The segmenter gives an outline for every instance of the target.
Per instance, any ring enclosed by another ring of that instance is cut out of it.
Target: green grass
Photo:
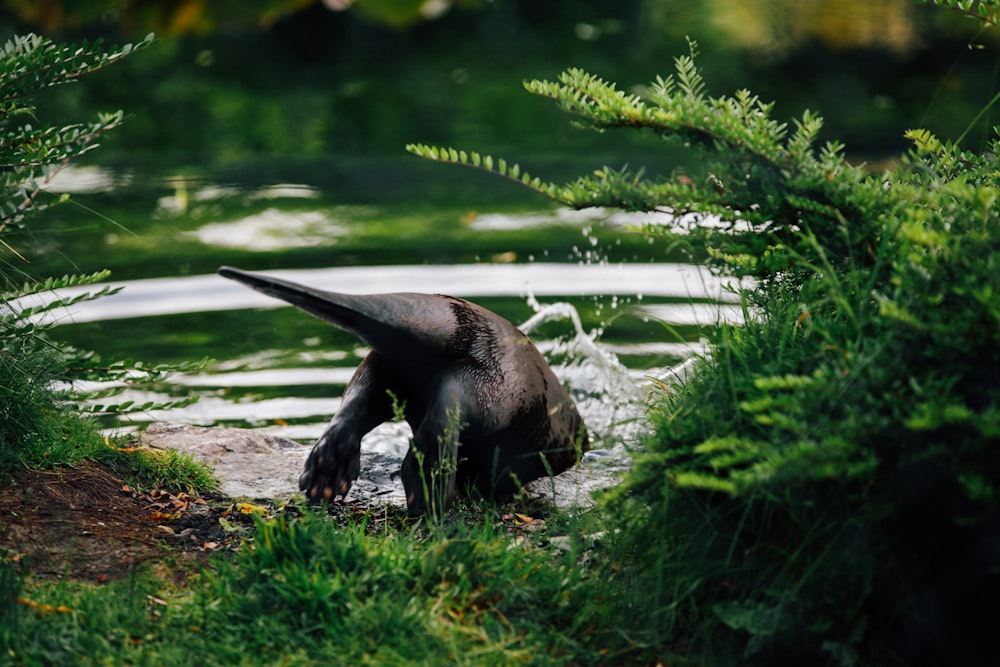
[[[13,470],[25,466],[52,467],[69,463],[92,455],[104,446],[103,440],[89,422],[79,415],[60,406],[46,384],[51,380],[51,360],[42,356],[16,356],[0,348],[0,476],[4,476]]]
[[[219,486],[210,468],[183,453],[130,448],[126,441],[111,443],[101,432],[95,417],[67,406],[53,389],[51,383],[57,380],[62,366],[54,347],[49,347],[45,338],[34,336],[30,346],[31,354],[23,356],[0,350],[0,483],[5,483],[11,474],[26,468],[47,469],[77,464],[88,460],[99,461],[117,469],[131,484],[139,488],[160,487],[179,490],[212,490]]]
[[[600,547],[571,533],[552,536],[564,528],[584,529],[586,518],[562,518],[547,521],[542,529],[515,535],[497,522],[497,515],[452,517],[442,526],[408,525],[400,518],[392,528],[372,529],[365,518],[341,527],[319,513],[307,511],[300,517],[262,520],[235,558],[217,558],[211,567],[188,585],[176,589],[147,573],[104,585],[24,579],[11,562],[0,563],[0,632],[3,648],[0,664],[155,664],[159,665],[358,664],[550,665],[653,662],[666,655],[645,643],[646,628],[633,626],[627,603],[607,581]]]
[[[106,464],[117,472],[133,490],[138,491],[149,489],[163,489],[174,492],[199,493],[218,490],[220,483],[209,465],[184,452],[146,448],[132,447],[133,439],[126,437],[94,453],[91,458]]]

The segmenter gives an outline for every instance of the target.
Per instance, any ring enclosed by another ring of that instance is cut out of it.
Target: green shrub
[[[556,82],[529,82],[528,91],[552,98],[590,129],[642,128],[697,151],[704,171],[658,178],[607,169],[564,185],[543,182],[498,159],[448,148],[410,146],[412,152],[433,159],[479,167],[523,183],[567,205],[670,211],[721,272],[755,279],[739,291],[748,317],[742,327],[719,326],[713,348],[691,380],[653,395],[650,406],[651,434],[623,484],[607,498],[614,520],[623,523],[619,544],[642,609],[635,626],[661,647],[688,640],[695,660],[715,664],[979,664],[1000,655],[1000,644],[987,619],[996,617],[1000,578],[1000,496],[1000,215],[997,208],[1000,141],[975,154],[941,142],[923,130],[909,132],[914,149],[885,174],[849,164],[838,144],[813,146],[822,120],[811,112],[789,125],[771,120],[772,107],[745,91],[712,98],[694,63],[693,55],[677,58],[675,76],[655,81],[642,96],[630,95],[587,73],[570,69]],[[671,229],[646,228],[646,232],[672,239]]]
[[[99,44],[59,45],[36,35],[15,37],[0,49],[0,282],[0,475],[20,466],[56,465],[100,453],[104,443],[96,428],[78,409],[83,399],[116,395],[130,384],[154,381],[182,366],[152,367],[124,360],[106,361],[93,354],[53,341],[45,332],[56,324],[53,313],[82,300],[98,298],[117,290],[105,287],[77,296],[59,297],[57,290],[105,281],[109,273],[44,279],[28,275],[28,261],[16,248],[18,236],[30,233],[29,218],[66,197],[47,201],[43,186],[72,160],[95,147],[98,138],[123,122],[123,113],[104,114],[96,122],[51,126],[40,123],[30,97],[49,87],[74,82],[80,77],[105,67],[152,43],[152,36],[137,44],[106,51]],[[117,414],[178,404],[140,405],[125,402],[93,406],[88,411]],[[78,387],[79,380],[102,382],[107,388],[89,394]]]

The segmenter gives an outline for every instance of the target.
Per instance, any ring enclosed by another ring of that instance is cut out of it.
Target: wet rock
[[[630,465],[630,459],[620,444],[612,450],[605,449],[593,450],[584,454],[579,464],[554,477],[540,478],[525,485],[525,490],[530,496],[552,499],[557,506],[562,508],[591,506],[594,502],[593,493],[618,484]]]
[[[258,499],[281,499],[298,494],[298,478],[311,447],[256,430],[227,427],[204,427],[185,424],[153,423],[140,436],[140,443],[151,448],[181,450],[210,465],[220,480],[222,493],[228,496]],[[534,497],[555,498],[556,504],[562,507],[592,504],[591,492],[615,484],[628,466],[628,456],[613,454],[614,450],[595,450],[586,454],[580,464],[555,477],[536,480],[526,486],[528,494]],[[398,455],[362,449],[360,474],[348,495],[348,500],[379,504],[405,505],[404,491],[397,474],[403,459]]]
[[[287,498],[299,493],[298,480],[311,447],[256,430],[227,427],[204,427],[185,424],[153,423],[139,436],[142,445],[159,449],[171,449],[187,453],[211,466],[221,483],[220,492],[228,496],[261,499]],[[362,474],[352,487],[349,498],[355,500],[406,505],[401,484],[395,477],[401,464],[401,458],[386,454],[372,453],[362,450]]]

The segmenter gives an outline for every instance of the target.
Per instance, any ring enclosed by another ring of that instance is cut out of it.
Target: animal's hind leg
[[[393,418],[393,407],[389,392],[397,388],[385,359],[373,351],[363,360],[345,389],[341,405],[328,427],[315,444],[305,464],[304,470],[299,479],[299,486],[309,500],[318,502],[346,495],[360,471],[360,449],[362,436],[379,424]]]
[[[461,377],[443,381],[436,399],[427,409],[420,423],[415,428],[413,443],[402,464],[401,475],[405,491],[408,511],[412,515],[420,514],[430,510],[433,515],[442,515],[455,496],[460,436],[465,423],[476,408],[462,398],[471,395],[463,390]]]

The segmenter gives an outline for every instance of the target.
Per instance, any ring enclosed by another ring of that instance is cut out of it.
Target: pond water
[[[610,476],[623,470],[640,435],[646,385],[652,380],[669,380],[678,367],[703,348],[706,328],[721,319],[739,321],[741,314],[723,280],[694,265],[665,259],[662,249],[628,228],[649,221],[650,217],[601,210],[569,211],[533,199],[525,203],[500,201],[476,211],[446,201],[357,205],[313,186],[278,184],[251,185],[162,179],[156,187],[90,169],[66,174],[51,189],[74,190],[79,207],[66,207],[60,237],[79,270],[111,265],[128,279],[112,281],[123,291],[58,312],[55,335],[106,357],[165,362],[212,358],[204,369],[116,397],[140,403],[197,395],[198,403],[169,411],[140,413],[108,428],[136,431],[155,421],[250,428],[310,445],[337,410],[343,389],[367,350],[352,336],[212,272],[218,264],[231,264],[272,274],[324,289],[356,293],[415,291],[452,294],[473,300],[505,316],[531,335],[571,391],[592,434],[593,450],[586,463]],[[407,447],[409,429],[405,424],[386,424],[365,438],[364,449],[399,460]]]

